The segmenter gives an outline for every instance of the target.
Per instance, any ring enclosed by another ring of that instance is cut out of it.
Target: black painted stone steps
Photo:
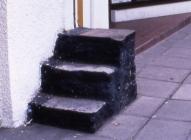
[[[43,63],[41,69],[41,88],[42,92],[44,92],[48,94],[52,94],[60,96],[76,97],[80,97],[98,99],[104,100],[109,102],[110,101],[117,99],[116,98],[117,87],[119,87],[119,74],[116,68],[114,67],[101,65],[83,64],[75,63],[63,62],[56,60],[50,60]]]
[[[88,32],[83,33],[80,35],[60,34],[57,40],[56,45],[54,52],[54,58],[66,61],[74,62],[78,62],[96,64],[103,64],[115,66],[121,66],[124,61],[127,61],[123,59],[125,59],[127,54],[133,56],[134,51],[132,47],[128,47],[134,45],[134,37],[135,35],[133,31],[125,30],[118,30],[113,33],[113,30],[101,30],[97,29],[95,30],[91,30]]]
[[[51,95],[48,95],[43,93],[39,93],[37,97],[30,103],[30,107],[32,110],[32,117],[34,121],[39,123],[46,124],[50,124],[54,126],[69,128],[71,128],[85,131],[90,132],[94,132],[101,126],[103,122],[110,114],[108,111],[106,103],[107,102],[94,100],[86,99],[60,97]]]
[[[125,30],[112,30],[96,29],[94,30],[90,30],[76,34],[74,33],[60,34],[57,40],[53,56],[41,64],[41,86],[35,99],[30,104],[28,112],[35,122],[67,128],[76,129],[91,132],[96,131],[102,124],[105,119],[110,116],[119,112],[124,107],[135,99],[137,95],[136,78],[136,69],[134,61],[135,57],[134,46],[134,38],[135,34],[133,31]]]

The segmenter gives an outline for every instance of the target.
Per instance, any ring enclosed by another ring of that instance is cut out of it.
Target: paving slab
[[[182,48],[183,50],[183,48],[187,49],[191,49],[191,35],[188,36],[188,37],[178,42],[175,42],[177,43],[172,46],[175,48]]]
[[[159,66],[155,66],[149,65],[143,69],[137,76],[138,77],[143,78],[147,78],[157,80],[162,80],[166,81],[173,82],[181,83],[186,77],[189,73],[191,71],[187,70],[179,69],[163,67]]]
[[[114,139],[107,137],[102,136],[98,136],[94,134],[84,133],[76,131],[70,130],[62,129],[55,127],[48,126],[39,124],[34,124],[34,123],[31,125],[26,127],[22,127],[14,129],[5,129],[1,128],[0,131],[0,140],[114,140]]]
[[[168,45],[167,44],[162,42],[163,43],[159,43],[155,45],[151,48],[137,55],[136,56],[135,60],[136,64],[137,62],[143,64],[148,64],[152,62],[158,58],[168,49],[170,48],[166,46]]]
[[[137,74],[140,73],[145,66],[145,64],[141,63],[136,63],[136,72]]]
[[[187,138],[189,134],[191,126],[191,124],[189,123],[173,121],[157,120],[153,119],[144,127],[135,139],[136,140],[187,140]]]
[[[141,78],[137,78],[137,84],[138,90],[138,94],[146,96],[154,97],[165,98],[169,98],[178,87],[179,85],[180,84],[168,82],[162,81],[153,80]]]
[[[191,50],[191,47],[190,49],[186,48],[179,48],[175,47],[173,48],[172,48],[165,52],[163,55],[170,57],[176,57],[180,58],[191,59],[191,52],[190,54]]]
[[[191,102],[191,84],[183,84],[179,89],[174,95],[172,98],[172,99],[185,100],[190,100]]]
[[[190,35],[191,29],[191,24],[188,24],[188,25],[181,29],[177,32],[175,33],[180,34],[184,34],[187,35],[185,36]]]
[[[91,135],[88,136],[76,137],[76,140],[117,140],[115,139],[106,137]],[[65,140],[71,140],[69,139],[62,139]]]
[[[191,84],[191,76],[190,74],[184,82],[186,84]]]
[[[191,130],[190,132],[187,140],[191,140]]]
[[[169,38],[162,41],[156,44],[150,48],[141,53],[137,55],[136,54],[135,62],[147,64],[152,64],[156,59],[161,57],[161,55],[162,55],[171,48],[175,48],[176,44],[182,41],[183,40],[177,39],[176,39],[177,37],[176,36],[181,36],[178,34],[175,36],[171,36]]]
[[[148,119],[143,117],[139,117],[127,115],[117,115],[115,119],[111,120],[113,121],[107,124],[99,130],[96,134],[96,135],[109,137],[114,139],[117,140],[132,140],[133,136],[138,132],[140,128],[142,128]]]
[[[158,58],[150,63],[150,64],[154,65],[159,66],[169,67],[177,69],[184,69],[191,70],[191,64],[189,59],[181,58],[166,56],[162,56]]]
[[[151,54],[146,53],[148,52],[144,52],[140,54],[135,57],[135,63],[144,64],[144,65],[147,64],[151,63],[157,59],[158,57]]]
[[[152,116],[159,107],[164,103],[165,99],[155,98],[143,96],[139,96],[137,100],[130,105],[130,106],[125,108],[123,113],[129,115],[141,116],[148,117],[152,117]]]
[[[175,100],[169,100],[167,103],[162,106],[156,114],[156,118],[171,120],[186,121],[191,121],[191,101],[187,101]]]
[[[52,127],[44,125],[36,124],[32,124],[31,126],[16,128],[18,129],[5,129],[1,128],[0,131],[0,140],[74,140],[78,137],[81,137],[85,135],[85,134],[75,131],[63,129],[58,128],[54,127]]]

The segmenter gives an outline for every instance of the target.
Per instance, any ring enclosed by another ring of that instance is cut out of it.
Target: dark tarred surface
[[[145,19],[130,21],[124,22],[112,23],[112,24],[111,28],[122,29],[128,29],[135,30],[136,32],[136,37],[135,42],[136,52],[139,52],[153,45],[159,41],[163,39],[176,31],[181,28],[190,23],[191,19],[191,13],[188,13],[184,14],[174,15],[161,17]]]
[[[136,98],[137,93],[136,80],[136,73],[134,60],[135,56],[134,45],[134,32],[127,30],[123,31],[115,30],[91,30],[83,34],[83,36],[67,34],[59,35],[56,44],[54,52],[54,56],[49,59],[41,65],[41,85],[40,92],[29,106],[28,112],[29,120],[31,115],[35,122],[62,127],[77,129],[90,132],[94,132],[102,125],[106,118],[120,111],[124,107]],[[104,103],[99,110],[95,110],[100,101]],[[86,100],[90,98],[93,104],[91,109],[89,101]],[[74,32],[81,33],[81,31],[72,31]],[[70,96],[70,99],[65,97]],[[81,100],[81,98],[87,98],[85,99]],[[92,107],[94,111],[92,114]],[[89,113],[83,113],[85,112],[91,112]],[[83,104],[83,106],[78,104]]]

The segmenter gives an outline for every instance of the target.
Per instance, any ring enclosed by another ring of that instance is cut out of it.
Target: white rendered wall
[[[84,7],[83,11],[84,23],[84,27],[91,28],[101,28],[108,29],[109,27],[109,1],[107,0],[84,0]]]
[[[64,22],[63,26],[64,24],[64,29],[67,30],[69,30],[74,28],[74,11],[73,7],[74,9],[73,0],[60,0],[61,1],[63,1],[63,5],[60,5],[60,8],[62,8],[62,12],[64,15]],[[60,1],[58,0],[54,2],[58,2],[57,1],[59,2]]]
[[[4,127],[11,126],[12,124],[12,114],[11,101],[10,88],[9,75],[8,56],[8,52],[7,33],[7,20],[6,16],[7,12],[6,0],[0,0],[0,126],[6,126]]]
[[[40,84],[40,63],[44,60],[51,56],[58,33],[63,31],[65,26],[65,29],[69,29],[73,27],[71,17],[72,17],[71,13],[73,13],[70,8],[73,6],[70,4],[72,0],[15,0],[8,0],[7,5],[8,10],[7,14],[8,38],[8,49],[9,67],[10,73],[11,95],[12,108],[13,116],[12,114],[13,122],[13,126],[16,127],[22,125],[26,119],[26,115],[27,105],[35,94],[35,91],[39,88]],[[66,9],[66,5],[70,7]],[[65,21],[66,17],[69,21]]]
[[[191,2],[179,2],[177,3],[169,4],[165,4],[153,6],[142,7],[138,8],[134,8],[123,10],[118,10],[112,11],[112,21],[117,22],[133,20],[139,19],[143,19],[147,18],[163,16],[177,14],[186,13],[191,12]]]
[[[92,0],[83,0],[83,26],[89,28],[93,27],[92,26],[92,22],[91,18],[92,12]]]

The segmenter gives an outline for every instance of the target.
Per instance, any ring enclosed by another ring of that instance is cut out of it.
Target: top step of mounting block
[[[120,66],[128,61],[124,58],[127,58],[126,55],[132,56],[134,52],[133,47],[128,47],[134,45],[134,38],[135,34],[134,31],[126,30],[120,30],[112,29],[108,30],[100,29],[93,29],[95,30],[90,30],[77,35],[78,34],[60,34],[57,40],[56,45],[54,52],[54,58],[66,61],[73,62],[77,62],[95,64],[103,64],[116,66]]]

